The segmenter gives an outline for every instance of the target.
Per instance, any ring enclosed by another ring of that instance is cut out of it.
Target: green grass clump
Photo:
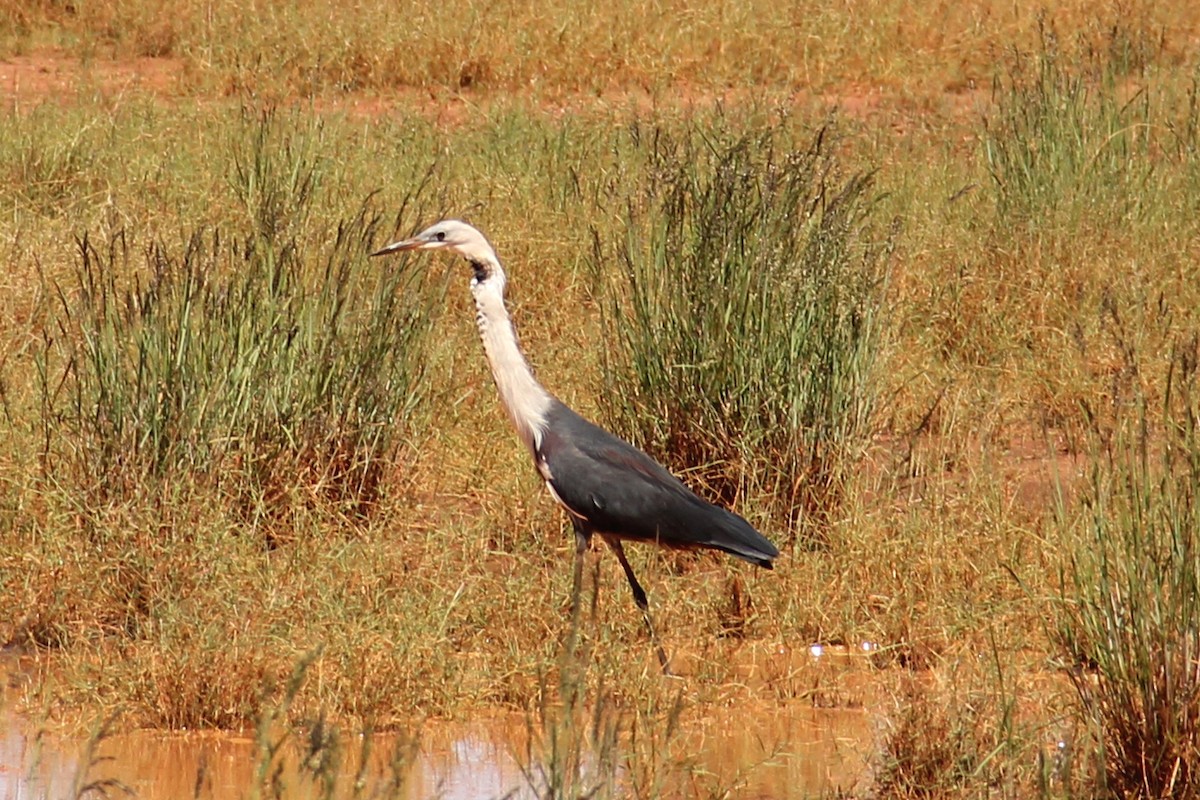
[[[597,239],[595,267],[605,278],[607,411],[617,427],[679,470],[694,470],[723,502],[764,498],[789,523],[828,518],[837,508],[845,471],[864,443],[875,395],[874,372],[884,318],[882,303],[889,243],[872,216],[872,174],[863,172],[844,174],[824,128],[804,147],[792,147],[777,127],[743,135],[728,135],[719,124],[716,129],[677,138],[648,132],[637,139],[646,150],[650,180],[626,204],[626,235],[606,247]],[[603,265],[610,258],[619,268],[605,272]]]
[[[1039,229],[1140,223],[1152,219],[1162,208],[1159,197],[1171,175],[1193,159],[1196,146],[1196,109],[1194,103],[1178,104],[1171,98],[1156,97],[1147,86],[1146,64],[1153,60],[1154,40],[1125,24],[1114,24],[1104,50],[1077,46],[1083,55],[1070,56],[1052,27],[1042,22],[1038,49],[1033,55],[1016,51],[1006,72],[993,81],[994,111],[984,119],[983,152],[1001,220]],[[1160,175],[1166,164],[1172,165],[1166,176]]]
[[[1194,335],[1177,346],[1161,416],[1141,405],[1133,425],[1098,446],[1078,546],[1074,548],[1063,579],[1063,602],[1056,637],[1074,664],[1070,672],[1082,710],[1097,732],[1107,786],[1117,797],[1191,797],[1200,792],[1200,458],[1198,372],[1199,345]]]
[[[245,218],[182,233],[179,242],[160,236],[145,244],[120,230],[99,242],[87,233],[80,240],[70,280],[46,280],[49,324],[35,358],[40,379],[45,473],[72,482],[93,498],[130,497],[169,483],[188,482],[216,488],[234,499],[251,518],[315,498],[347,513],[363,515],[379,497],[382,481],[419,405],[425,342],[433,304],[418,271],[367,263],[366,255],[380,238],[380,214],[369,201],[335,225],[310,220],[320,170],[303,147],[276,146],[271,115],[264,115],[230,177]]]

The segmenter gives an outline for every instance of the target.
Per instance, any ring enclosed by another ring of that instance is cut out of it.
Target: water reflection
[[[654,783],[671,796],[803,797],[862,788],[872,741],[871,716],[861,707],[816,708],[810,696],[751,710],[734,707],[691,720],[663,752],[649,753],[645,742],[620,741],[618,759],[620,780],[635,780],[647,770],[658,770]],[[253,736],[216,732],[168,734],[138,730],[105,737],[90,755],[86,741],[29,733],[12,714],[0,720],[0,799],[73,797],[84,783],[114,778],[147,800],[184,797],[224,798],[250,796],[261,757]],[[336,796],[353,797],[356,774],[368,776],[362,796],[469,798],[538,796],[517,762],[529,749],[529,724],[523,715],[509,715],[466,723],[427,723],[421,728],[419,750],[403,736],[349,737],[341,743]],[[278,777],[286,797],[320,796],[319,787],[301,768],[303,743],[293,740]]]

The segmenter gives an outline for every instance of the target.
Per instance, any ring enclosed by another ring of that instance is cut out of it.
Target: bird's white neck
[[[470,283],[477,311],[476,319],[486,355],[502,402],[517,432],[531,452],[535,453],[540,446],[552,397],[536,380],[529,365],[520,350],[512,323],[504,304],[505,275],[498,261],[491,260],[487,263],[473,263],[476,274]]]

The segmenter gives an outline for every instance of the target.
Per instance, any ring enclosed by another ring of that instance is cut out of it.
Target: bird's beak
[[[370,253],[371,257],[386,255],[392,253],[418,249],[428,244],[426,241],[418,238],[410,238],[389,244],[377,251]]]

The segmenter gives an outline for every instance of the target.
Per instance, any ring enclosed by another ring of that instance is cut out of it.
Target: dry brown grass
[[[281,96],[415,87],[516,92],[552,97],[562,92],[642,89],[674,93],[680,86],[709,91],[731,87],[779,87],[823,92],[855,87],[924,94],[989,85],[995,64],[1013,48],[1036,45],[1035,17],[1042,16],[1059,30],[1072,32],[1070,47],[1106,47],[1127,62],[1176,64],[1188,58],[1200,17],[1188,4],[1164,4],[1138,0],[1112,3],[1101,9],[1083,0],[1057,3],[1053,8],[992,0],[924,5],[919,15],[897,0],[838,6],[799,3],[787,8],[769,2],[619,3],[585,9],[569,4],[476,3],[469,0],[444,4],[362,2],[350,13],[335,13],[319,1],[265,8],[227,1],[160,4],[149,0],[108,0],[96,3],[8,2],[0,5],[5,36],[0,42],[11,56],[53,48],[92,59],[179,58],[186,64],[184,85],[195,90]]]
[[[1059,569],[1080,545],[1054,514],[1059,500],[1069,511],[1091,452],[1086,433],[1119,425],[1135,388],[1151,408],[1162,399],[1172,345],[1200,327],[1195,213],[1200,173],[1186,127],[1199,14],[1189,3],[1058,4],[1044,24],[1056,33],[1064,65],[1105,91],[1092,68],[1113,66],[1118,94],[1145,87],[1155,116],[1130,125],[1150,138],[1110,175],[1151,167],[1143,184],[1096,180],[1040,216],[1009,214],[979,145],[996,127],[1018,51],[1038,54],[1037,9],[1029,3],[944,3],[913,16],[904,4],[884,0],[865,6],[779,9],[766,3],[542,9],[506,4],[398,8],[368,3],[347,16],[306,4],[285,15],[224,4],[0,3],[7,70],[29,70],[0,88],[13,112],[0,121],[0,192],[11,219],[0,239],[7,265],[1,284],[0,607],[0,641],[32,648],[51,666],[43,692],[66,717],[120,707],[136,725],[235,726],[254,719],[263,683],[284,681],[298,659],[324,645],[290,713],[309,719],[319,709],[385,726],[423,715],[460,716],[497,706],[533,709],[554,681],[567,615],[571,540],[498,409],[457,265],[431,265],[451,283],[427,353],[429,424],[413,428],[404,457],[387,467],[380,506],[367,520],[344,517],[320,502],[298,503],[275,549],[218,497],[184,481],[94,507],[83,502],[76,476],[41,472],[46,439],[34,356],[55,332],[47,300],[72,271],[73,234],[125,230],[137,247],[199,227],[245,223],[229,180],[239,104],[269,98],[314,100],[287,123],[325,122],[313,145],[323,178],[313,214],[336,220],[377,188],[376,207],[393,210],[432,165],[434,189],[421,214],[464,214],[488,231],[508,266],[515,324],[544,384],[589,415],[603,407],[596,338],[603,334],[586,263],[592,225],[614,238],[622,232],[611,186],[636,187],[644,175],[619,156],[633,120],[669,127],[704,119],[719,97],[748,130],[784,115],[783,131],[801,141],[839,105],[837,155],[849,168],[876,168],[880,220],[900,219],[872,445],[829,519],[823,550],[788,552],[771,574],[714,559],[633,551],[670,649],[691,653],[687,703],[794,702],[810,689],[781,666],[748,681],[741,655],[821,643],[880,643],[879,666],[944,674],[969,653],[1025,651],[1039,665],[1057,653],[1045,625]],[[893,716],[901,733],[943,730],[969,738],[895,742],[933,765],[998,752],[996,771],[956,772],[943,795],[969,795],[979,782],[1033,767],[1025,743],[1047,720],[1009,721],[995,692],[976,716],[913,691]],[[588,685],[623,709],[670,704],[621,576],[605,558]],[[171,77],[132,81],[139,63],[169,64]],[[1111,155],[1106,131],[1084,153]],[[1029,771],[1012,786],[1036,786]]]

